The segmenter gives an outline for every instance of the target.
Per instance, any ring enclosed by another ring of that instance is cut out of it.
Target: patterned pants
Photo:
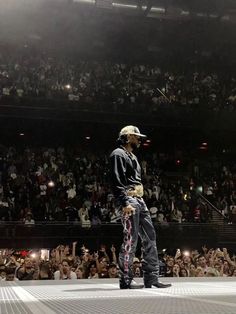
[[[135,255],[138,240],[138,236],[140,236],[142,244],[142,250],[143,254],[142,263],[142,268],[144,272],[148,274],[153,272],[158,273],[159,271],[159,264],[157,248],[156,243],[156,233],[147,207],[143,199],[135,197],[129,197],[129,204],[133,206],[136,210],[134,214],[130,217],[126,217],[122,216],[123,234],[123,243],[119,255],[119,264],[120,270],[121,280],[123,280],[128,284],[132,280],[133,276],[132,269],[133,259]]]

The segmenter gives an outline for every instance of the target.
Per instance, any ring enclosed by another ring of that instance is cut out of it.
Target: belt
[[[127,195],[129,196],[142,198],[144,193],[143,190],[143,185],[137,185],[133,187],[129,189],[128,188]]]

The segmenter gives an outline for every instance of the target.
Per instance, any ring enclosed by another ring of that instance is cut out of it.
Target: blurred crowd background
[[[120,222],[120,218],[114,203],[114,198],[110,188],[108,154],[95,154],[91,152],[85,155],[77,148],[66,149],[62,147],[54,148],[44,148],[19,150],[13,147],[2,147],[0,155],[0,215],[1,221],[20,221],[26,224],[45,221],[56,222],[66,221],[79,223],[86,228],[103,223],[113,223]],[[147,204],[154,222],[162,223],[175,222],[210,222],[212,217],[212,208],[197,195],[198,190],[231,222],[236,222],[236,166],[234,162],[225,164],[223,160],[212,158],[202,160],[189,160],[183,167],[189,169],[187,173],[180,172],[176,177],[167,176],[165,169],[171,161],[176,163],[176,168],[181,167],[181,159],[174,160],[172,155],[159,155],[148,150],[140,156],[143,175],[144,193],[144,198]]]
[[[236,219],[236,131],[235,127],[236,111],[236,86],[235,5],[230,0],[220,1],[185,0],[173,1],[168,0],[112,2],[89,1],[71,0],[10,0],[0,3],[0,231],[1,235],[0,264],[0,275],[3,280],[113,278],[118,276],[117,259],[118,245],[110,245],[109,234],[103,234],[105,225],[120,226],[120,219],[110,187],[108,157],[115,145],[119,130],[125,125],[135,124],[149,137],[142,144],[138,157],[141,163],[145,200],[156,228],[163,228],[174,225],[183,237],[185,224],[195,231],[201,242],[203,225],[218,228],[219,239],[222,230],[229,235],[227,241],[217,239],[221,248],[212,248],[204,240],[202,249],[191,244],[188,249],[169,247],[160,251],[160,273],[164,276],[235,276],[235,245],[233,236]],[[72,235],[63,242],[59,239],[55,249],[50,241],[49,248],[27,242],[38,237],[33,233],[37,226],[58,225],[65,236],[71,231],[64,226],[79,226],[78,243]],[[90,246],[87,242],[86,234],[99,228],[106,240],[100,247],[97,242]],[[142,277],[141,265],[142,259],[141,253],[134,260],[133,270],[136,277]],[[25,233],[16,228],[24,225]],[[14,249],[9,243],[15,243]]]
[[[223,110],[234,111],[236,107],[236,99],[235,76],[231,73],[222,73],[217,71],[190,69],[186,71],[172,68],[170,64],[168,69],[163,69],[161,65],[113,63],[108,61],[98,62],[62,59],[58,57],[42,54],[29,48],[12,53],[11,47],[3,47],[0,57],[0,97],[14,96],[19,98],[26,97],[34,97],[59,100],[65,99],[78,103],[77,107],[82,104],[93,107],[94,102],[106,103],[107,111],[125,111],[127,106],[131,110],[137,108],[141,111],[155,112],[159,107],[169,109],[175,106],[190,109],[202,109],[217,111]]]

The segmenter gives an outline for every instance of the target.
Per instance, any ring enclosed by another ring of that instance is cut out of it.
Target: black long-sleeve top
[[[134,154],[127,151],[122,147],[117,148],[111,153],[110,158],[110,166],[111,184],[114,195],[118,204],[124,207],[129,204],[128,200],[127,191],[132,188],[136,185],[141,185],[141,168],[136,156]]]

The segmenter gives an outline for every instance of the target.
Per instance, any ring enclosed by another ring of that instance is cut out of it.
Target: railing
[[[70,244],[74,241],[78,241],[79,245],[86,244],[95,251],[102,242],[108,245],[114,244],[118,247],[122,241],[122,228],[121,224],[105,224],[87,229],[82,227],[79,223],[70,223],[66,222],[60,223],[54,223],[36,222],[35,225],[30,226],[17,222],[7,222],[0,225],[0,247],[32,247],[55,247],[59,244],[66,243]],[[197,224],[199,223],[168,223],[164,224],[154,224],[157,232],[157,242],[158,248],[175,247],[200,247],[205,244],[212,247],[216,247],[218,243],[223,241],[221,234],[228,228],[236,228],[235,225],[222,225],[206,223]]]
[[[105,121],[112,124],[117,123],[134,123],[142,125],[146,124],[150,125],[169,126],[171,127],[178,126],[197,129],[205,125],[209,126],[213,129],[221,129],[234,130],[235,126],[236,112],[231,112],[225,109],[218,112],[213,112],[206,108],[203,103],[197,108],[182,107],[174,104],[156,105],[147,106],[146,104],[140,104],[136,105],[128,103],[124,105],[114,104],[97,100],[89,104],[82,102],[71,102],[65,99],[60,101],[52,99],[45,99],[25,97],[20,99],[12,96],[0,98],[0,117],[6,117],[49,120],[47,119],[60,120],[71,120],[91,122]]]
[[[199,192],[197,192],[197,195],[206,202],[208,206],[210,206],[213,210],[219,214],[219,216],[221,216],[224,220],[228,222],[229,221],[228,217],[227,217],[213,204],[203,195]]]

